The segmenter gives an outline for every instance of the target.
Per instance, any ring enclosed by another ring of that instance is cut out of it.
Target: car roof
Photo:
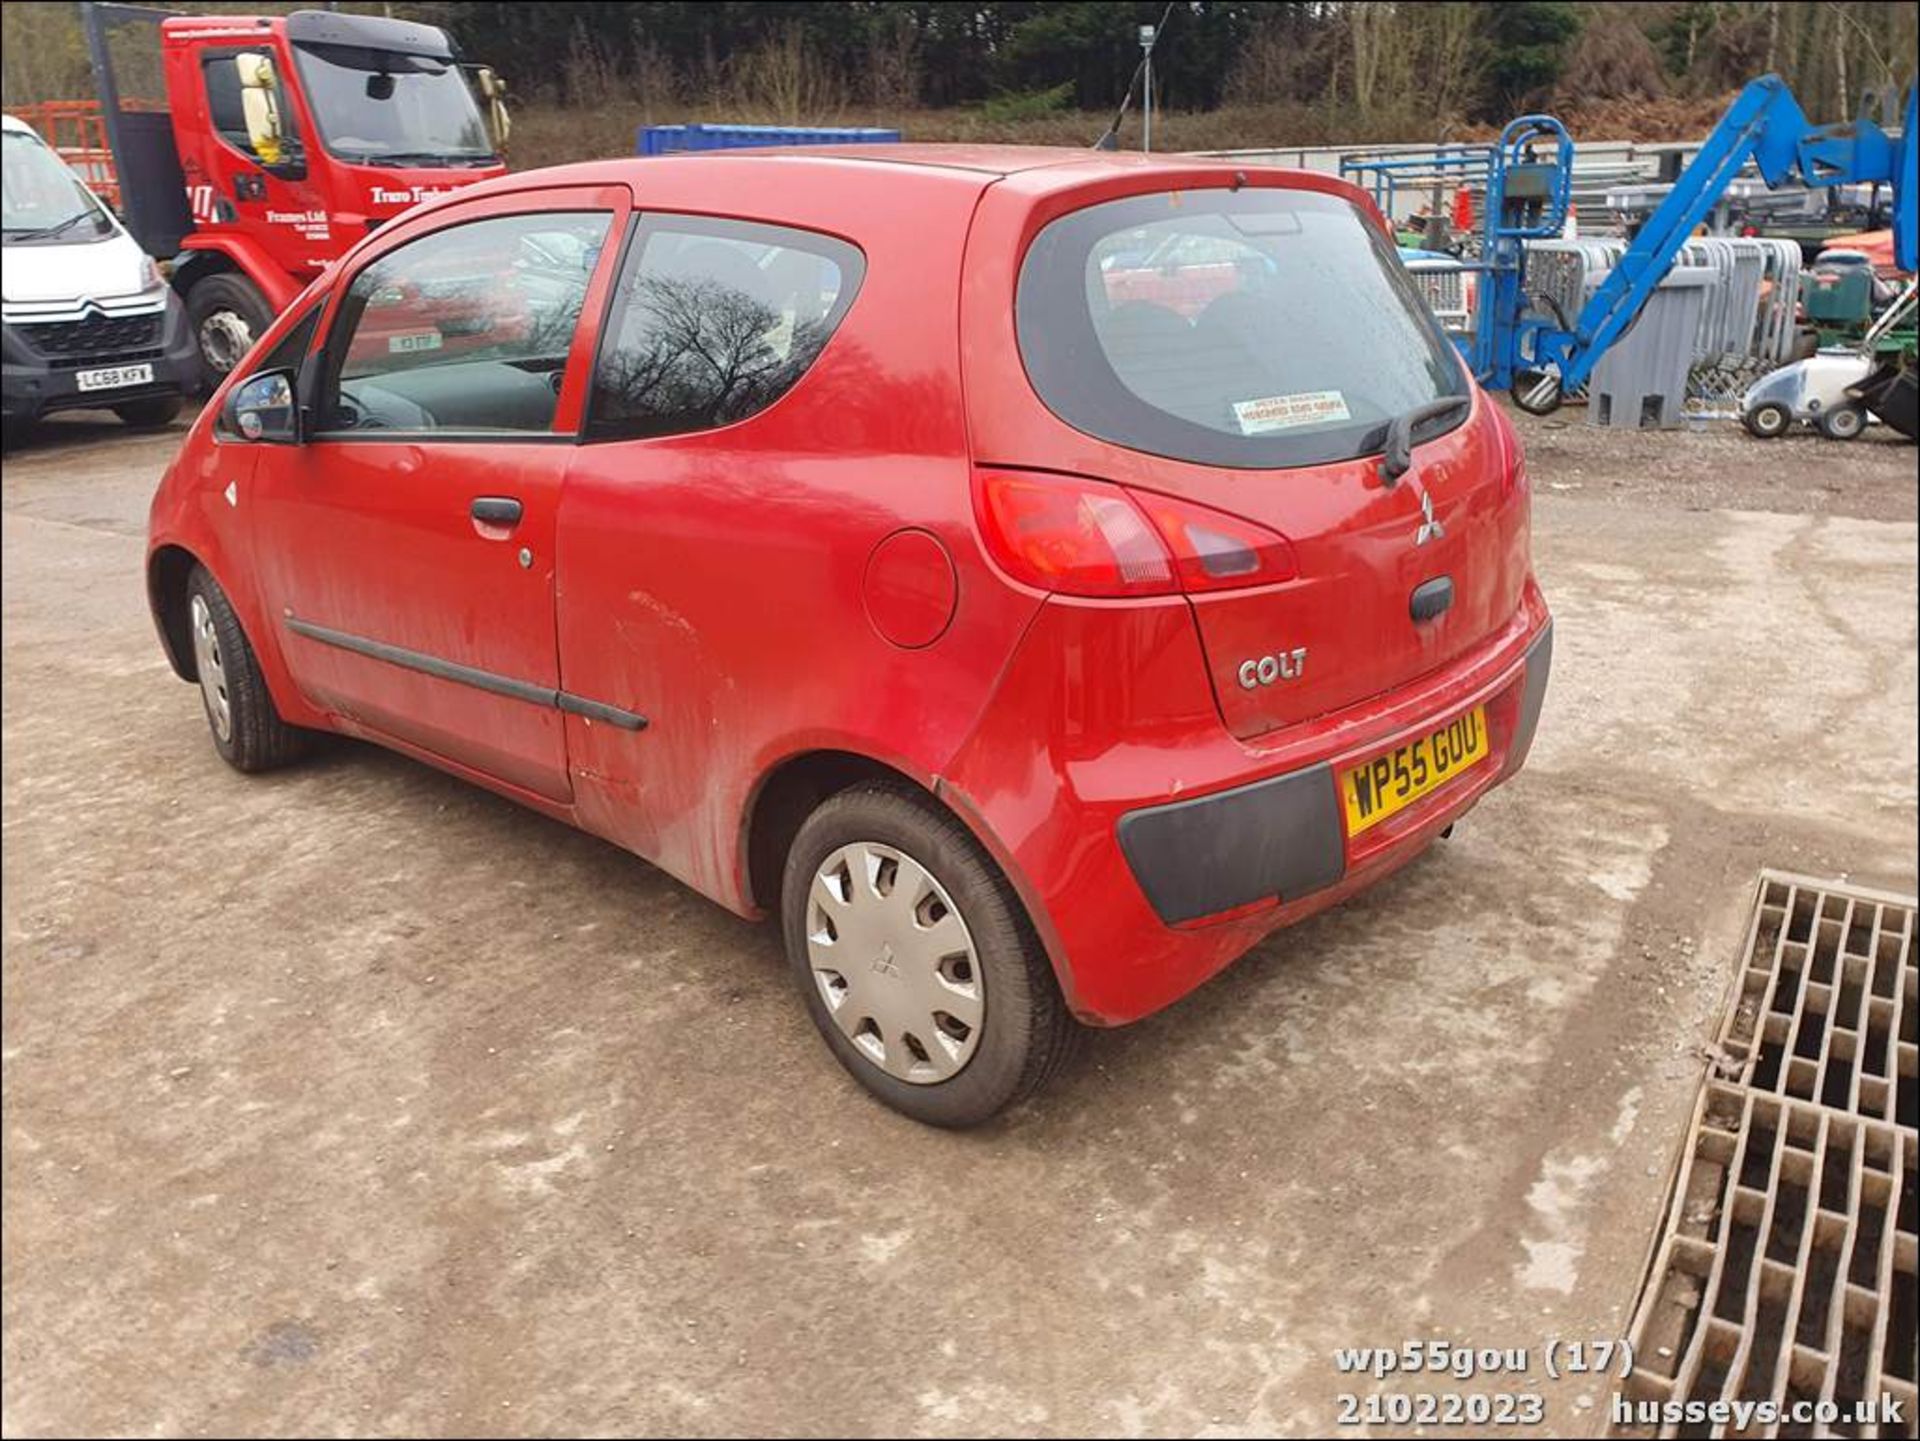
[[[972,143],[891,142],[813,146],[743,148],[726,151],[700,152],[715,158],[752,155],[763,158],[777,156],[796,159],[844,161],[967,170],[1000,177],[1086,158],[1101,153],[1075,147]]]
[[[1247,170],[1245,162],[1178,153],[1111,152],[1079,147],[909,142],[815,146],[770,146],[675,152],[653,156],[624,156],[506,174],[459,190],[456,194],[472,197],[533,186],[620,183],[641,184],[663,166],[694,167],[723,176],[731,167],[789,167],[848,172],[888,168],[905,178],[918,175],[931,183],[965,183],[983,187],[1012,176],[1026,176],[1040,190],[1071,188],[1120,173],[1162,172],[1171,177],[1202,171]],[[1271,177],[1295,173],[1262,165],[1260,174]],[[427,203],[438,206],[453,198],[445,195]]]
[[[1002,182],[1017,187],[1027,201],[1127,178],[1153,185],[1163,175],[1168,189],[1221,183],[1220,177],[1258,175],[1265,187],[1313,189],[1343,194],[1370,211],[1373,201],[1352,183],[1327,174],[1196,154],[1101,151],[1092,148],[910,142],[827,146],[771,146],[610,157],[503,174],[426,199],[408,215],[420,215],[495,196],[548,188],[626,184],[647,204],[650,187],[671,177],[680,209],[691,192],[711,190],[694,208],[723,203],[724,195],[751,192],[758,183],[780,174],[781,181],[805,179],[808,189],[828,183],[835,173],[868,181],[884,176],[904,194],[914,186],[982,192]]]
[[[975,172],[997,178],[1052,168],[1071,167],[1083,175],[1124,171],[1245,168],[1245,164],[1195,154],[1099,150],[1089,147],[979,143],[900,142],[811,146],[775,146],[696,152],[646,158],[683,160],[700,157],[716,161],[745,158],[889,165]]]

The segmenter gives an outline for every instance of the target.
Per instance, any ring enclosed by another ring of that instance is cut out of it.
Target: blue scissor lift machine
[[[1463,187],[1483,193],[1476,258],[1462,262],[1460,268],[1480,276],[1473,335],[1461,344],[1476,378],[1489,387],[1509,388],[1523,362],[1520,347],[1527,301],[1525,292],[1526,240],[1559,237],[1568,218],[1575,145],[1562,123],[1555,117],[1535,113],[1512,120],[1492,144],[1442,146],[1432,150],[1383,152],[1350,156],[1341,161],[1341,175],[1363,185],[1390,217],[1401,192]]]
[[[1478,260],[1464,266],[1482,275],[1475,331],[1466,349],[1474,374],[1487,387],[1510,389],[1516,403],[1533,414],[1548,414],[1588,381],[1599,358],[1633,323],[1692,235],[1751,161],[1769,187],[1794,179],[1810,188],[1859,183],[1891,185],[1895,264],[1910,274],[1916,267],[1916,153],[1920,140],[1915,86],[1907,87],[1900,130],[1891,134],[1870,116],[1827,127],[1810,124],[1780,76],[1767,75],[1746,86],[1574,320],[1529,309],[1524,241],[1559,236],[1567,215],[1574,146],[1560,122],[1546,115],[1525,116],[1510,123],[1494,145],[1442,147],[1432,151],[1358,155],[1342,161],[1341,173],[1366,185],[1388,213],[1400,185],[1481,185],[1486,193]]]
[[[1920,92],[1908,84],[1901,129],[1896,137],[1866,115],[1844,124],[1814,127],[1806,118],[1782,79],[1770,74],[1747,85],[1572,323],[1529,318],[1518,321],[1514,352],[1529,359],[1510,381],[1514,401],[1530,413],[1547,414],[1558,407],[1564,395],[1585,384],[1599,358],[1631,325],[1694,232],[1750,160],[1771,188],[1793,179],[1810,188],[1858,183],[1891,184],[1895,264],[1908,274],[1915,270],[1917,103]]]

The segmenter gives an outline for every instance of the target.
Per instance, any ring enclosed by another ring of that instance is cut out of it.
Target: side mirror
[[[284,134],[277,98],[277,81],[271,57],[257,52],[242,52],[234,60],[240,83],[243,112],[250,146],[265,166],[279,165],[286,158]]]
[[[507,82],[490,67],[482,66],[475,71],[476,82],[487,108],[487,122],[492,143],[497,152],[504,154],[510,137],[511,119],[506,103]]]
[[[299,444],[299,414],[292,370],[280,370],[254,375],[235,388],[226,401],[225,410],[230,429],[245,441],[281,444]]]

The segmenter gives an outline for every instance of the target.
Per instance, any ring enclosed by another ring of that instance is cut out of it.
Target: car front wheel
[[[905,786],[861,785],[825,800],[803,824],[788,855],[781,897],[787,952],[813,1020],[841,1064],[875,1096],[912,1119],[943,1127],[971,1127],[1038,1089],[1064,1063],[1079,1028],[1067,1011],[1047,959],[1007,882],[963,825]]]
[[[252,648],[228,597],[204,566],[196,566],[189,579],[187,593],[188,618],[197,678],[214,746],[223,759],[243,773],[271,769],[295,759],[304,749],[308,733],[285,723],[276,709],[262,677]]]

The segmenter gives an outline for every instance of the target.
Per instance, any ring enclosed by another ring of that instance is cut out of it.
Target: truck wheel
[[[218,385],[242,360],[273,319],[274,311],[257,288],[240,274],[223,273],[206,277],[192,286],[187,297],[187,309],[201,358],[203,373],[210,388]]]
[[[184,407],[180,396],[164,396],[129,403],[113,407],[113,413],[125,424],[134,429],[161,429],[171,424]]]
[[[1865,427],[1866,420],[1865,413],[1860,407],[1853,405],[1843,405],[1834,407],[1822,413],[1818,420],[1818,426],[1822,434],[1829,439],[1839,441],[1850,441],[1857,438]]]
[[[297,758],[306,748],[307,733],[284,722],[275,708],[250,645],[228,598],[204,566],[195,566],[188,583],[189,623],[201,696],[216,750],[235,769],[250,773],[274,768]]]
[[[862,1086],[891,1107],[922,1123],[955,1128],[976,1125],[1042,1085],[1064,1062],[1080,1029],[1066,1009],[1047,958],[1008,883],[961,823],[904,787],[870,783],[831,796],[804,822],[789,852],[783,879],[782,914],[787,953],[811,1016],[835,1056]]]
[[[1791,422],[1791,415],[1785,406],[1775,402],[1765,402],[1743,413],[1742,423],[1752,436],[1762,439],[1777,438],[1786,432]]]

